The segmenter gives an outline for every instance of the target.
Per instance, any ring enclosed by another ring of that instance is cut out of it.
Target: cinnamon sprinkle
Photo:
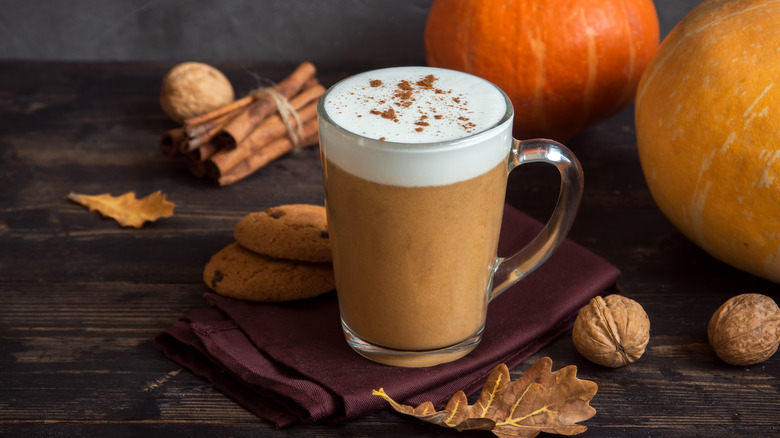
[[[429,89],[433,88],[433,84],[436,80],[437,79],[434,75],[430,74],[421,79],[416,84],[422,88]]]
[[[426,96],[421,94],[422,90],[430,90],[436,95],[451,94],[453,90],[445,90],[433,87],[438,78],[431,73],[416,81],[400,80],[395,84],[395,88],[391,91],[392,95],[390,103],[383,99],[377,101],[381,105],[389,104],[392,106],[384,110],[371,109],[369,113],[396,122],[403,115],[403,111],[398,112],[392,107],[409,108],[417,99]],[[427,127],[432,125],[425,120],[430,117],[420,109],[420,118],[414,122],[416,132],[421,132]],[[453,103],[448,106],[468,113],[467,102],[461,102],[461,97],[452,97]],[[444,116],[437,113],[433,99],[422,102],[430,106],[429,110],[433,113],[433,120],[443,120]],[[462,115],[457,118],[462,122],[468,122],[459,125],[469,133],[476,125],[470,122],[468,118]],[[382,80],[373,79],[368,81],[371,87],[381,87],[386,86]],[[379,139],[384,141],[385,137]]]
[[[390,108],[380,113],[381,117],[383,118],[392,120],[396,122],[398,121],[396,114],[393,108]]]
[[[410,91],[412,90],[412,86],[410,82],[405,80],[403,80],[398,83],[398,88],[405,91]]]

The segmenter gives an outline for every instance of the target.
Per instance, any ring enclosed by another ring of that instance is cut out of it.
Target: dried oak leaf
[[[491,430],[497,437],[535,437],[541,432],[565,435],[574,435],[584,432],[588,427],[576,423],[591,418],[597,412],[588,404],[599,388],[595,382],[576,378],[576,366],[569,366],[551,373],[552,360],[545,356],[529,369],[525,374],[515,381],[510,381],[509,370],[505,364],[498,365],[491,372],[475,404],[469,405],[465,394],[462,390],[454,394],[443,410],[437,412],[431,402],[425,402],[416,407],[397,403],[380,388],[372,393],[383,398],[397,411],[431,423],[460,430]]]
[[[109,194],[91,195],[78,194],[72,192],[68,194],[66,198],[86,207],[91,211],[97,211],[107,217],[114,218],[122,227],[130,227],[141,228],[146,221],[155,221],[162,217],[169,217],[173,215],[174,203],[165,200],[165,195],[159,190],[141,199],[136,199],[136,194],[132,191],[116,197]]]

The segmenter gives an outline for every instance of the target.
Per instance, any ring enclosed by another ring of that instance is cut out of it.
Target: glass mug
[[[512,138],[513,105],[504,92],[490,82],[465,73],[429,67],[397,67],[366,72],[340,81],[328,90],[318,104],[319,131],[327,216],[342,327],[348,344],[361,355],[384,364],[411,367],[431,366],[455,360],[471,352],[481,340],[489,301],[542,264],[563,241],[575,217],[582,193],[582,172],[578,160],[565,146],[548,139],[517,141]],[[557,166],[562,179],[558,202],[547,224],[534,240],[511,257],[501,259],[496,255],[508,174],[521,163],[544,162]]]

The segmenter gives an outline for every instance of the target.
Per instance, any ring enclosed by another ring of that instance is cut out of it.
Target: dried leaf
[[[91,195],[78,194],[72,192],[68,194],[66,198],[86,207],[91,211],[98,211],[105,216],[115,219],[121,226],[139,228],[147,221],[154,221],[162,217],[169,217],[173,215],[174,203],[165,200],[165,195],[159,190],[141,199],[136,199],[136,194],[132,191],[116,197],[109,194]]]
[[[477,401],[469,406],[465,393],[457,391],[443,410],[437,412],[431,402],[426,402],[414,407],[397,403],[381,389],[372,391],[374,395],[382,397],[397,411],[431,423],[462,430],[491,430],[497,437],[534,437],[541,432],[568,435],[583,433],[587,427],[576,423],[591,418],[597,412],[588,404],[598,390],[596,382],[577,379],[575,366],[569,366],[551,373],[552,360],[544,356],[520,378],[511,382],[508,368],[503,364],[496,366],[489,376]]]

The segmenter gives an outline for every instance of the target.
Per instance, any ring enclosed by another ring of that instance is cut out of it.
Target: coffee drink
[[[369,72],[347,79],[334,86],[320,101],[320,135],[329,230],[342,324],[354,349],[373,359],[400,365],[431,365],[442,360],[404,359],[404,355],[393,356],[393,352],[424,352],[472,342],[446,357],[448,361],[467,354],[478,342],[485,319],[501,221],[511,145],[512,108],[504,94],[489,82],[460,72],[423,67],[400,67]]]

